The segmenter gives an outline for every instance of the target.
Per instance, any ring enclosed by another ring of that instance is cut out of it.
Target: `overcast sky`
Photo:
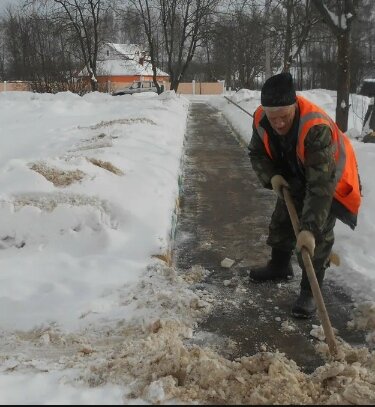
[[[16,5],[20,3],[21,0],[0,0],[0,12],[3,12],[5,9],[7,5],[12,4]]]

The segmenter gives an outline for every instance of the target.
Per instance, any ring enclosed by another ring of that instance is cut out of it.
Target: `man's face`
[[[282,136],[288,133],[292,126],[296,111],[296,106],[294,103],[293,105],[280,107],[264,107],[264,110],[272,128],[274,129],[276,133]]]

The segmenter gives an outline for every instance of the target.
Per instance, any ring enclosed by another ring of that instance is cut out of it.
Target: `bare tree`
[[[324,0],[312,0],[315,6],[322,16],[324,20],[336,37],[338,49],[337,56],[337,94],[336,117],[336,123],[342,131],[346,131],[348,126],[349,103],[350,81],[350,63],[351,33],[352,23],[356,15],[356,2],[351,0],[335,0],[335,13],[330,10]]]
[[[283,52],[282,71],[287,72],[289,71],[293,63],[300,54],[308,39],[309,34],[314,25],[319,21],[312,11],[311,2],[310,0],[284,0],[274,6],[274,10],[267,12],[273,14],[276,16],[281,12],[280,16],[276,21],[274,29],[277,35],[283,37]],[[277,9],[281,7],[281,11]]]
[[[26,23],[26,18],[19,13],[9,8],[7,10],[6,19],[4,16],[4,35],[8,53],[8,64],[11,68],[9,74],[7,75],[7,79],[30,80],[29,74],[30,70],[30,64],[31,52],[29,40],[30,36],[30,27]]]
[[[4,24],[1,20],[0,22],[0,80],[4,80],[5,76],[5,41],[4,28]]]
[[[225,78],[226,85],[235,88],[241,87],[252,88],[259,86],[259,76],[265,71],[265,49],[268,49],[269,69],[268,73],[271,74],[271,67],[275,62],[280,60],[281,42],[276,40],[273,20],[274,16],[271,12],[265,14],[263,8],[253,1],[245,1],[234,2],[227,10],[223,9],[216,16],[216,20],[211,34],[212,40],[212,61],[217,77]],[[280,20],[277,15],[274,20]],[[269,45],[267,48],[267,41]]]
[[[375,14],[375,2],[372,0],[361,0],[357,10],[357,14],[356,18],[353,22],[352,31],[352,43],[356,45],[351,50],[351,74],[350,78],[351,86],[350,92],[354,93],[359,89],[363,79],[375,76],[375,50],[374,46],[375,42],[375,26],[374,22]]]
[[[3,18],[4,32],[5,55],[6,65],[4,76],[8,80],[25,80],[30,82],[33,89],[39,92],[52,92],[66,90],[69,82],[69,76],[67,72],[72,69],[73,61],[70,60],[62,45],[67,41],[63,30],[44,14],[39,11],[25,9],[8,9]]]
[[[155,6],[151,0],[132,0],[132,3],[135,7],[139,14],[144,30],[145,35],[147,39],[148,45],[149,56],[152,68],[153,74],[153,81],[157,89],[158,94],[160,94],[162,90],[160,85],[157,80],[158,47],[159,45],[157,37],[159,19],[160,15],[160,11],[156,2]]]
[[[329,29],[324,23],[320,22],[312,31],[304,49],[304,58],[305,70],[304,74],[305,80],[305,86],[309,88],[321,88],[335,90],[336,86],[337,64],[336,65],[337,45],[337,41]]]
[[[67,23],[66,28],[72,30],[79,45],[80,55],[89,76],[92,91],[98,90],[98,85],[96,77],[97,73],[97,63],[99,48],[103,40],[102,31],[102,24],[104,16],[110,5],[110,0],[46,0],[52,3],[57,7],[55,11],[55,19],[60,21],[65,20]]]
[[[171,89],[177,91],[180,82],[193,58],[197,48],[202,42],[208,27],[208,22],[209,16],[213,13],[219,0],[132,0],[140,14],[142,19],[149,47],[151,62],[154,68],[154,79],[157,59],[156,48],[163,49],[166,55],[168,71],[170,77]],[[156,35],[160,35],[158,41],[156,41]]]
[[[161,6],[161,11],[164,39],[164,43],[168,59],[168,66],[171,79],[171,89],[177,91],[178,86],[187,68],[194,56],[197,47],[205,36],[205,30],[208,18],[216,6],[218,0],[160,0]]]
[[[271,44],[270,37],[268,34],[265,41],[265,79],[267,79],[272,75],[271,66]],[[266,19],[268,19],[270,11],[271,1],[273,0],[265,0],[265,15]]]
[[[124,8],[122,3],[113,2],[112,13],[108,15],[109,25],[107,34],[112,42],[121,43],[141,44],[145,44],[146,42],[143,26],[143,22],[139,13],[134,11],[134,1],[128,0],[128,4],[126,4]]]

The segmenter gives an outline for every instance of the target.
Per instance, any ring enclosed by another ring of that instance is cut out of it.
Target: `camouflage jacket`
[[[270,180],[276,174],[282,175],[290,185],[290,191],[300,218],[300,224],[301,230],[310,230],[315,236],[322,231],[330,211],[335,190],[335,174],[336,168],[332,149],[331,132],[328,126],[322,125],[317,125],[311,128],[305,139],[305,162],[303,166],[297,157],[296,146],[298,134],[299,117],[297,113],[291,131],[285,136],[280,136],[275,133],[269,123],[266,116],[261,121],[261,126],[266,129],[270,139],[270,147],[273,159],[268,156],[263,143],[257,131],[253,125],[253,134],[248,148],[252,166],[258,178],[263,186],[268,189],[272,188]]]

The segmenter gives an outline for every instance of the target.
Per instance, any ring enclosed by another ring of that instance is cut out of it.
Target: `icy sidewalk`
[[[219,112],[203,102],[191,104],[188,125],[184,165],[182,207],[178,225],[175,246],[176,265],[181,269],[188,269],[193,265],[200,265],[213,272],[205,281],[196,286],[197,291],[206,291],[216,299],[214,310],[201,326],[195,340],[200,344],[209,343],[225,356],[232,358],[255,354],[260,351],[279,351],[284,353],[306,371],[311,372],[324,361],[314,350],[315,341],[310,335],[312,324],[319,325],[317,317],[309,321],[294,320],[290,315],[291,306],[298,294],[301,275],[298,265],[294,262],[296,276],[292,282],[280,284],[255,284],[248,281],[249,266],[266,262],[270,252],[265,243],[268,232],[268,222],[274,206],[275,195],[260,186],[252,170],[245,146],[240,143]],[[350,294],[331,281],[328,276],[323,293],[332,324],[346,341],[354,345],[366,343],[363,334],[346,328],[354,305]],[[236,260],[235,264],[229,270],[219,266],[225,257]]]

